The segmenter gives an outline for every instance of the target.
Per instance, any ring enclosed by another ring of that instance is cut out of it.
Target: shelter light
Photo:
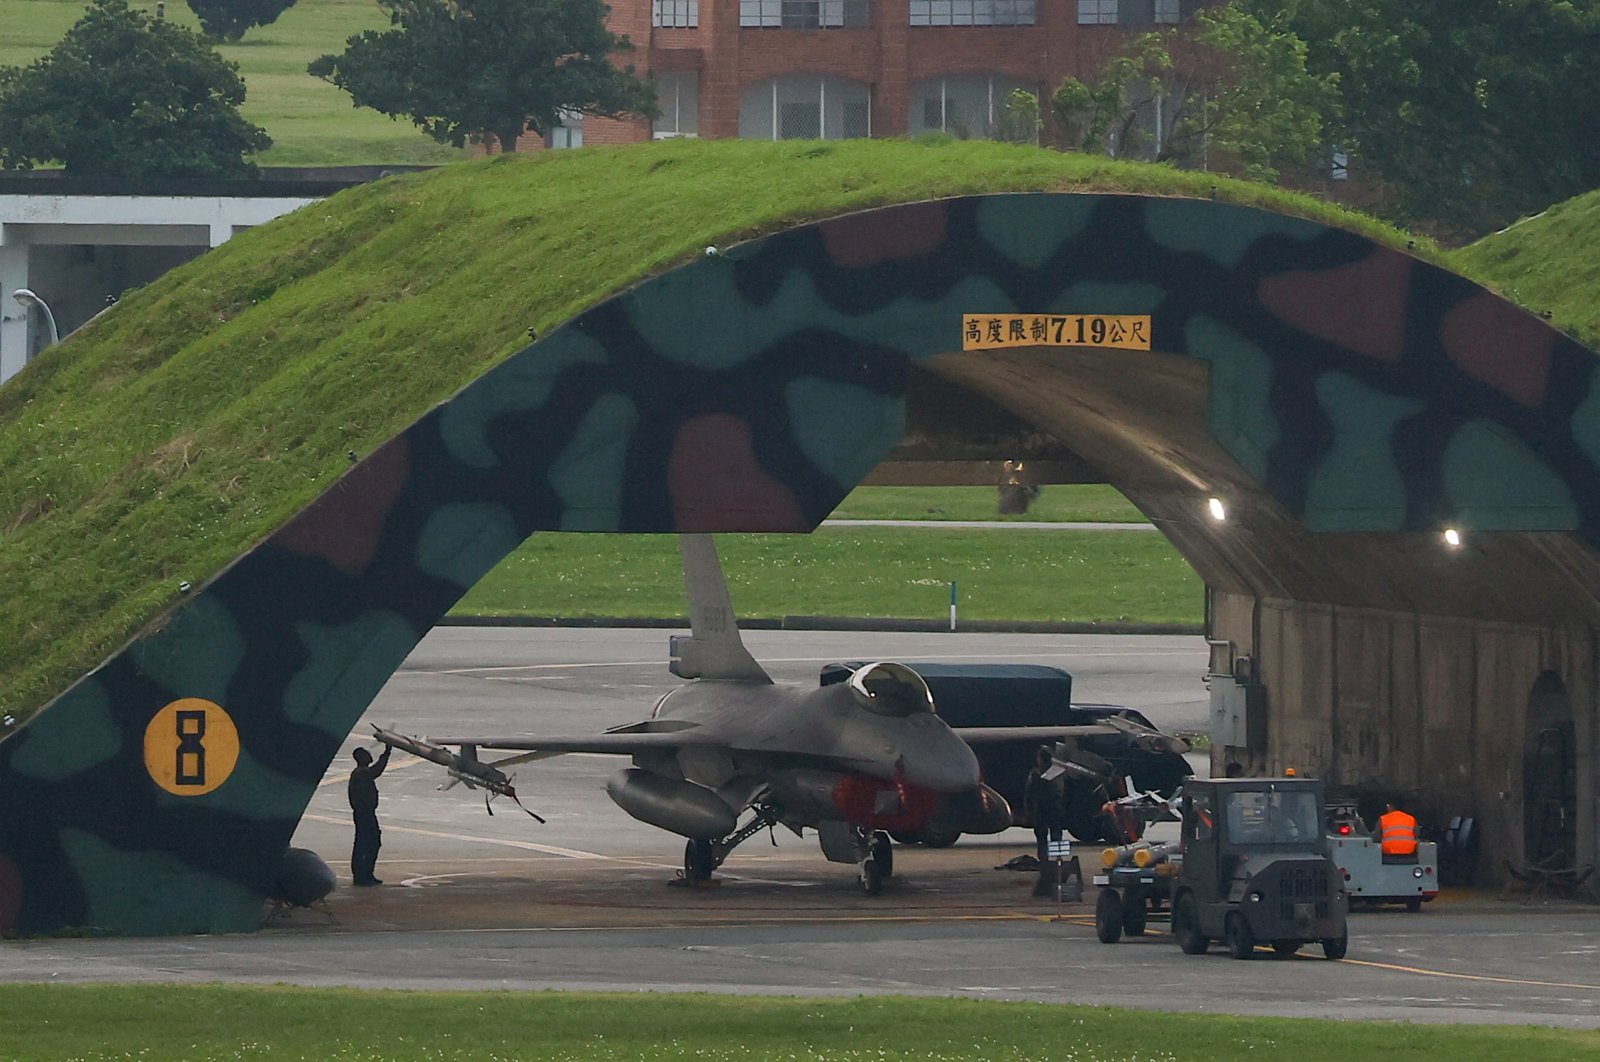
[[[1458,529],[1453,527],[1448,527],[1443,532],[1443,540],[1448,547],[1453,549],[1461,547],[1462,542],[1462,538]]]
[[[1219,522],[1225,521],[1227,517],[1226,509],[1223,502],[1218,497],[1212,497],[1208,499],[1207,505],[1209,512],[1212,518]]]

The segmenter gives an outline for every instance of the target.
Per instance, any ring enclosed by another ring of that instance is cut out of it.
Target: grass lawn
[[[387,18],[374,0],[300,0],[270,25],[249,30],[240,42],[216,46],[223,57],[237,64],[248,89],[243,116],[267,129],[276,146],[253,158],[258,164],[272,166],[446,162],[466,158],[467,152],[434,142],[406,121],[396,121],[369,109],[354,109],[347,93],[306,73],[306,65],[321,54],[340,51],[348,37],[364,30],[387,27]],[[49,51],[81,16],[86,6],[82,0],[0,0],[0,66],[25,65]],[[168,20],[198,30],[198,21],[183,0],[170,0],[164,9]],[[154,12],[155,0],[134,0],[132,7]]]
[[[1164,537],[1152,532],[980,531],[824,528],[811,535],[719,535],[719,549],[737,613],[748,618],[812,615],[947,620],[950,581],[956,581],[961,619],[1093,622],[1201,623],[1204,586]],[[457,607],[456,613],[509,616],[524,614],[572,617],[674,617],[686,614],[677,541],[674,536],[537,534],[480,581]]]
[[[1092,483],[1044,486],[1025,514],[1000,515],[997,510],[997,489],[983,486],[939,487],[860,487],[851,492],[832,514],[833,519],[957,520],[1025,522],[1145,522],[1143,514],[1113,488]]]
[[[362,992],[281,987],[0,985],[7,1034],[0,1052],[10,1060],[101,1059],[514,1059],[589,1060],[657,1059],[740,1060],[1064,1060],[1181,1062],[1256,1057],[1311,1062],[1389,1059],[1559,1062],[1597,1057],[1600,1033],[1512,1026],[1460,1026],[1219,1017],[1056,1005],[941,999],[810,999],[659,994]]]

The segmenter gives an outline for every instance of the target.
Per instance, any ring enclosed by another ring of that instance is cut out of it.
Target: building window
[[[1180,20],[1181,13],[1180,8],[1180,0],[1154,0],[1154,22],[1158,24],[1177,24]]]
[[[1118,0],[1078,0],[1078,24],[1116,24],[1118,20]]]
[[[671,28],[698,28],[699,0],[652,0],[652,27]]]
[[[913,26],[1030,26],[1035,24],[1036,0],[910,0],[909,24]]]
[[[698,136],[698,73],[694,71],[670,73],[659,73],[655,75],[657,102],[662,113],[653,123],[652,130],[654,139]]]
[[[1037,94],[1038,86],[1001,76],[967,75],[929,80],[916,85],[912,88],[909,129],[910,136],[942,131],[960,139],[985,139],[994,137],[999,130],[1000,120],[1012,92],[1018,90]]]
[[[835,28],[866,28],[869,22],[869,0],[740,0],[740,27],[804,29]]]
[[[741,97],[739,137],[754,139],[841,139],[871,136],[870,114],[871,94],[867,86],[840,78],[805,76],[790,76],[756,84],[746,89]]]
[[[552,128],[548,137],[548,146],[553,149],[581,148],[583,141],[583,116],[581,112],[560,109],[557,113],[557,125]]]

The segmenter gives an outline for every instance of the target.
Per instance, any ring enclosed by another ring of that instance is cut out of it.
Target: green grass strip
[[[735,608],[741,618],[775,618],[797,614],[947,621],[951,580],[957,582],[959,616],[967,620],[1200,624],[1203,610],[1203,583],[1168,541],[1155,532],[898,529],[822,529],[811,535],[719,535],[719,548]],[[675,617],[687,614],[676,536],[647,535],[536,534],[470,591],[454,612],[474,615],[590,617]]]
[[[1025,514],[999,514],[997,488],[980,486],[934,487],[860,487],[851,492],[831,515],[833,519],[947,520],[1022,522],[1145,522],[1143,514],[1112,487],[1094,483],[1044,486]]]
[[[7,1035],[0,1049],[8,1059],[513,1059],[588,1060],[634,1059],[761,1060],[1066,1060],[1180,1062],[1251,1057],[1337,1062],[1360,1059],[1555,1060],[1593,1059],[1600,1050],[1600,1033],[1505,1026],[1459,1026],[1201,1016],[1061,1005],[941,999],[859,998],[847,1000],[652,994],[372,992],[281,987],[8,985],[0,988]]]

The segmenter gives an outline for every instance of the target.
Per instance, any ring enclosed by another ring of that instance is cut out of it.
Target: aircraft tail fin
[[[771,683],[771,678],[743,645],[712,536],[708,534],[680,535],[680,544],[692,634],[690,638],[674,637],[671,641],[672,660],[670,668],[673,674],[686,678],[715,679]]]

